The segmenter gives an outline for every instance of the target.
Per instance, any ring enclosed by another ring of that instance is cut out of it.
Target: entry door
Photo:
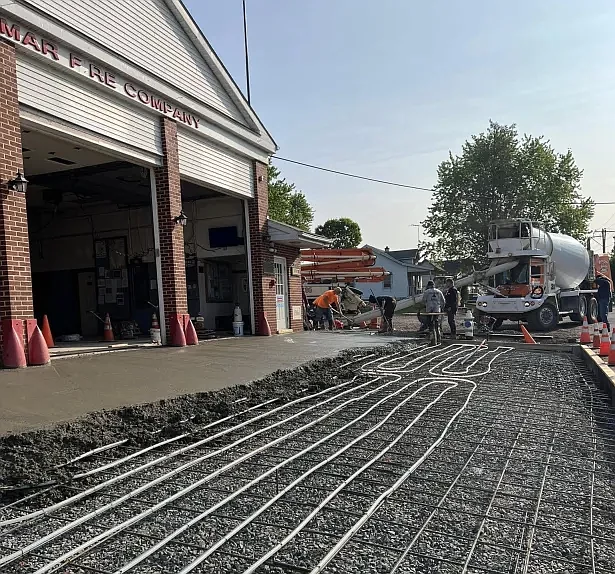
[[[288,328],[288,284],[286,258],[274,257],[274,269],[276,285],[276,315],[277,331],[279,332]]]
[[[98,320],[90,311],[96,312],[97,307],[96,277],[94,272],[80,272],[78,275],[79,300],[81,323],[81,334],[85,337],[97,336],[98,331]]]

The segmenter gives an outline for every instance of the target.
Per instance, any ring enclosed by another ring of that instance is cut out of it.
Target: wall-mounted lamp
[[[183,210],[181,210],[179,215],[175,217],[173,219],[175,223],[184,226],[186,226],[188,219]]]
[[[28,181],[21,172],[19,169],[15,178],[7,182],[8,186],[10,190],[25,194],[27,190],[28,185]]]

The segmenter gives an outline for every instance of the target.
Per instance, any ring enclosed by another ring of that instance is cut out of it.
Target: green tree
[[[357,247],[361,242],[362,238],[359,225],[354,221],[348,218],[341,218],[337,219],[331,219],[327,221],[322,225],[317,227],[315,231],[317,234],[333,240],[332,247],[340,249]]]
[[[274,165],[268,165],[268,188],[269,210],[269,217],[274,220],[294,226],[308,232],[313,221],[314,212],[302,191],[296,189],[295,185],[280,177],[280,172]]]
[[[570,150],[563,154],[557,153],[545,137],[519,136],[515,125],[508,126],[490,122],[488,131],[473,136],[463,145],[461,155],[457,156],[449,152],[449,158],[438,166],[438,181],[435,187],[429,214],[423,225],[430,238],[429,254],[437,259],[455,259],[470,258],[478,264],[485,262],[489,220],[523,217],[539,223],[548,231],[566,233],[582,241],[594,212],[592,200],[582,197],[580,183],[583,173],[577,166]]]

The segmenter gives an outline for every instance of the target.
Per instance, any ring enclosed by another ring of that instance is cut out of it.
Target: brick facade
[[[160,252],[162,271],[162,284],[167,341],[170,342],[169,336],[170,330],[170,319],[173,314],[187,314],[186,268],[185,263],[184,226],[175,223],[174,219],[182,209],[182,205],[177,134],[177,124],[164,116],[161,120],[161,131],[163,151],[163,165],[155,169],[156,194],[160,241]]]
[[[288,311],[288,315],[290,319],[290,328],[295,332],[299,332],[303,330],[303,321],[302,317],[298,319],[293,319],[293,307],[299,307],[302,309],[303,304],[302,297],[302,284],[301,277],[299,273],[300,269],[300,251],[298,248],[276,244],[275,247],[276,251],[275,255],[286,259],[288,278],[287,276],[289,296]],[[297,269],[297,274],[293,275],[291,269]]]
[[[273,272],[273,255],[270,251],[267,217],[268,211],[268,184],[267,165],[259,162],[254,162],[254,182],[255,188],[254,198],[248,199],[249,229],[250,237],[253,289],[255,325],[255,332],[259,334],[261,326],[259,318],[261,313],[265,311],[272,333],[275,332],[276,311],[275,306],[275,286]]]
[[[13,45],[0,41],[0,127],[0,320],[24,320],[33,318],[32,286],[26,203],[25,194],[9,190],[6,182],[15,177],[18,170],[23,170],[22,152],[16,71],[15,49]]]

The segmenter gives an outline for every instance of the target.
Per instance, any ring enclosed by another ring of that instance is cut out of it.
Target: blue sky
[[[559,152],[571,148],[584,173],[583,192],[598,201],[615,200],[615,1],[595,0],[585,3],[574,0],[517,0],[513,2],[438,0],[423,2],[408,0],[247,0],[250,49],[252,104],[280,147],[279,155],[324,167],[430,188],[436,181],[436,166],[472,134],[486,129],[489,120],[517,124],[521,132],[547,136]],[[303,190],[316,211],[315,225],[333,217],[350,217],[360,224],[365,242],[397,249],[417,246],[417,224],[426,217],[431,194],[343,178],[278,161],[284,176]],[[245,88],[241,0],[184,0],[188,8],[240,87]],[[592,226],[615,228],[615,205],[598,207]]]

